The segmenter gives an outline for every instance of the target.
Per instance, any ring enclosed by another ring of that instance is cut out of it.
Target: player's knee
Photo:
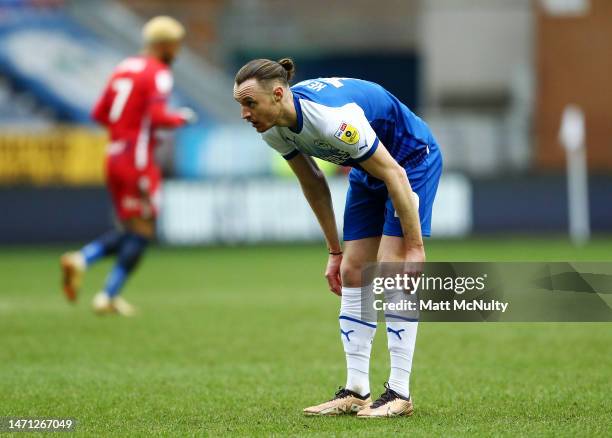
[[[147,239],[152,239],[155,235],[155,221],[150,219],[132,218],[124,223],[124,228],[131,233],[142,236]]]
[[[125,268],[127,272],[132,271],[138,264],[148,244],[148,239],[136,234],[129,233],[125,236],[118,258],[119,264]]]
[[[360,287],[362,282],[362,270],[363,264],[350,259],[345,258],[342,262],[340,270],[342,281],[344,286],[351,287]]]

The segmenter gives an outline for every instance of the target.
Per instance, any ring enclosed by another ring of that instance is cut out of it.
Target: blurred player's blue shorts
[[[401,237],[403,235],[399,218],[397,217],[386,187],[383,182],[369,175],[361,169],[353,168],[349,175],[350,186],[347,195],[344,216],[344,226],[343,237],[345,241],[354,240],[384,235]],[[415,167],[406,169],[411,188],[419,196],[419,212],[422,235],[428,238],[431,234],[431,221],[433,204],[442,170],[442,157],[438,146],[433,140],[428,146],[428,153]]]

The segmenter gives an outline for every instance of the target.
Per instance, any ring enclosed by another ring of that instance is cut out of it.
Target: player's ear
[[[282,99],[284,95],[284,89],[282,86],[278,85],[279,86],[275,86],[273,90],[274,101],[276,102],[280,102]]]

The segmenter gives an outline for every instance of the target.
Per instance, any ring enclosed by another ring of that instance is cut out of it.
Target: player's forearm
[[[176,128],[184,125],[186,121],[180,114],[176,113],[168,112],[167,108],[164,102],[156,102],[152,105],[150,115],[151,113],[151,122],[153,126],[165,128]]]
[[[324,176],[322,174],[317,180],[307,184],[302,184],[302,190],[321,227],[330,252],[340,252],[341,248],[338,235],[333,207],[330,190]]]
[[[153,118],[151,120],[153,126],[164,128],[177,128],[185,124],[185,121],[180,115],[174,114],[158,113],[151,117]]]
[[[385,181],[390,196],[395,210],[401,224],[407,249],[418,248],[423,246],[421,233],[420,222],[417,206],[413,199],[413,193],[406,175],[403,169],[399,169],[391,174]]]

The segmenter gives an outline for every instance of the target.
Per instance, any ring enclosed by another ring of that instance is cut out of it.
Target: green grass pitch
[[[77,435],[92,436],[278,435],[423,436],[521,435],[572,436],[608,435],[612,427],[612,324],[420,324],[411,383],[416,412],[412,418],[363,421],[352,417],[306,418],[300,412],[306,406],[330,398],[345,379],[344,358],[337,328],[338,298],[328,292],[322,274],[327,255],[323,246],[280,246],[247,248],[153,248],[127,286],[125,296],[140,308],[142,314],[135,318],[97,317],[90,312],[89,302],[103,281],[111,262],[103,262],[88,272],[81,300],[75,307],[66,303],[59,291],[58,255],[69,247],[4,248],[0,253],[0,416],[70,417],[78,420]],[[518,239],[428,242],[428,260],[612,260],[612,239],[601,237],[583,249],[575,249],[561,239]],[[373,351],[370,377],[374,395],[380,394],[389,371],[384,330],[378,330]]]

